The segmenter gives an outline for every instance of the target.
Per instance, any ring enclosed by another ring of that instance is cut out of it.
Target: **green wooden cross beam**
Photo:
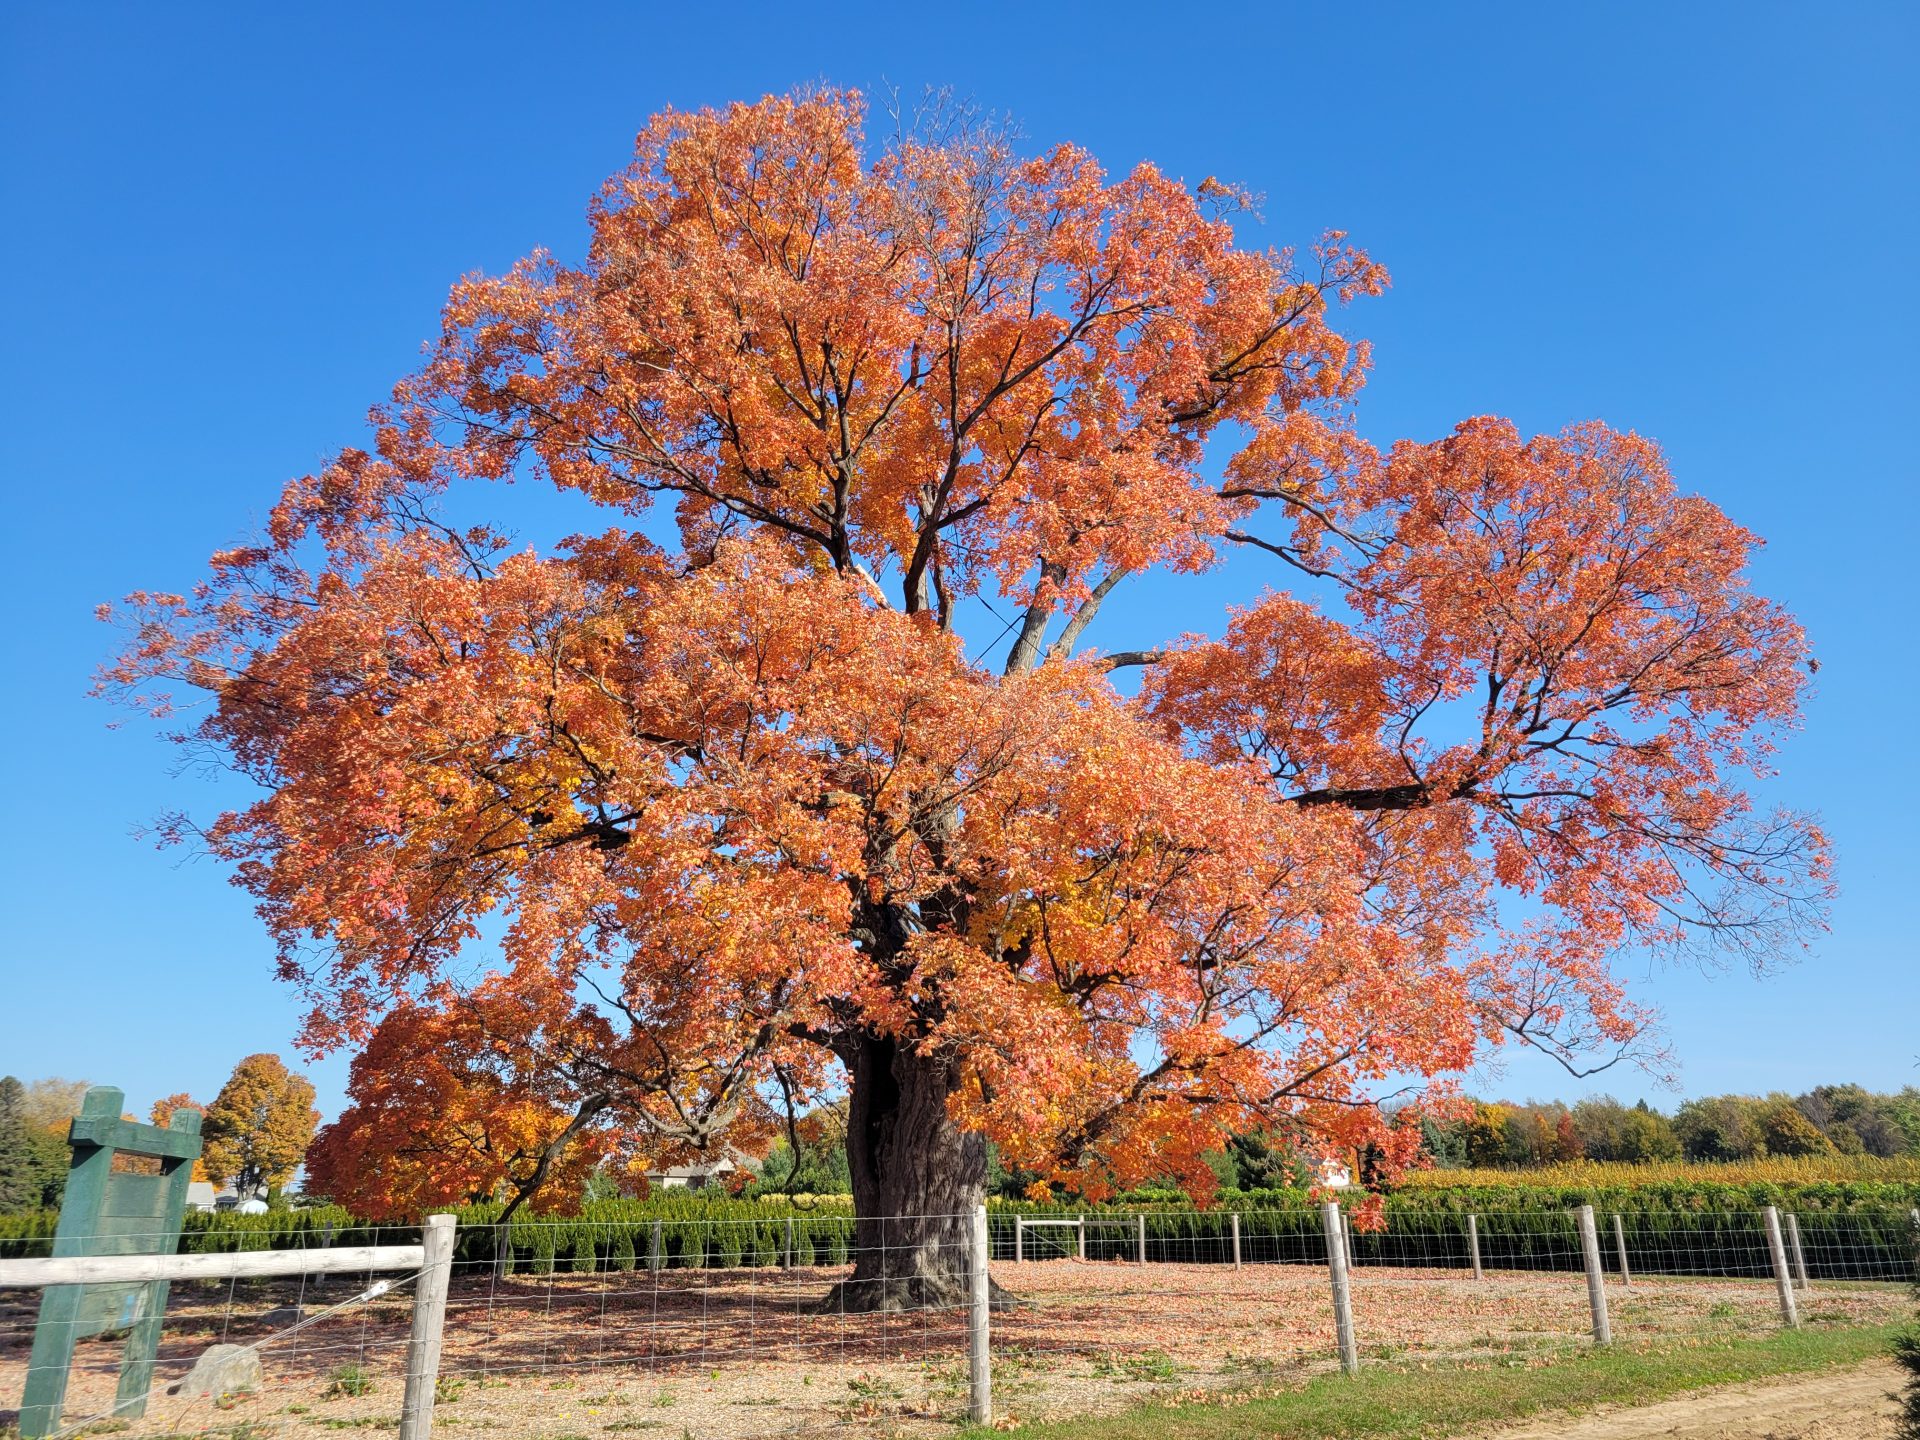
[[[167,1129],[122,1119],[123,1092],[113,1087],[92,1087],[70,1129],[71,1163],[52,1253],[61,1256],[173,1253],[177,1251],[188,1186],[201,1148],[199,1112],[185,1108],[174,1111]],[[81,1338],[124,1330],[128,1335],[119,1379],[116,1414],[135,1418],[144,1413],[169,1287],[165,1280],[140,1284],[50,1286],[43,1293],[18,1424],[22,1440],[36,1440],[59,1430],[74,1347]],[[116,1155],[158,1159],[159,1174],[115,1171]]]

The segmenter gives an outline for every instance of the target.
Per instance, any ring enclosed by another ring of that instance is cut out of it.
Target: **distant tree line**
[[[1604,1094],[1569,1105],[1559,1101],[1473,1101],[1470,1114],[1450,1121],[1422,1120],[1424,1152],[1440,1168],[1522,1168],[1582,1159],[1634,1163],[1686,1160],[1707,1163],[1828,1154],[1920,1157],[1920,1087],[1880,1095],[1857,1085],[1822,1085],[1797,1097],[1779,1091],[1764,1096],[1716,1095],[1686,1101],[1669,1115],[1643,1101],[1629,1104]],[[798,1163],[788,1141],[777,1143],[748,1179],[744,1193],[846,1193],[845,1102],[823,1107],[802,1118],[796,1132],[801,1142]],[[1263,1130],[1235,1136],[1223,1150],[1207,1158],[1222,1187],[1246,1191],[1312,1185],[1319,1157],[1280,1131]],[[1020,1199],[1038,1177],[1003,1167],[996,1147],[989,1147],[989,1191],[1006,1199]],[[1364,1153],[1355,1180],[1373,1184]]]
[[[1718,1095],[1686,1101],[1672,1113],[1599,1095],[1573,1104],[1474,1100],[1461,1118],[1420,1121],[1424,1152],[1438,1168],[1521,1168],[1571,1161],[1739,1161],[1774,1156],[1860,1155],[1920,1157],[1920,1087],[1882,1095],[1851,1084],[1819,1086],[1804,1094]],[[255,1055],[242,1060],[212,1105],[201,1106],[182,1093],[154,1103],[149,1119],[161,1125],[182,1105],[203,1109],[204,1159],[195,1174],[277,1202],[314,1133],[313,1087],[271,1055]],[[88,1082],[46,1078],[28,1083],[0,1077],[0,1213],[58,1207],[68,1168],[67,1123],[78,1110]],[[739,1177],[745,1194],[845,1194],[850,1188],[843,1100],[805,1113],[768,1155]],[[1312,1184],[1319,1157],[1280,1131],[1258,1131],[1236,1136],[1209,1161],[1223,1188],[1260,1190]],[[989,1189],[1002,1197],[1020,1198],[1037,1177],[1005,1168],[990,1146]],[[595,1173],[586,1198],[606,1201],[625,1192],[614,1176]],[[1364,1153],[1355,1179],[1373,1184]]]
[[[149,1123],[165,1127],[176,1110],[188,1108],[202,1111],[203,1151],[192,1178],[220,1184],[231,1182],[240,1195],[264,1195],[272,1204],[300,1166],[319,1119],[311,1083],[268,1053],[243,1058],[211,1105],[203,1105],[181,1092],[156,1101],[148,1114]],[[57,1208],[63,1196],[70,1162],[68,1127],[89,1088],[89,1082],[50,1078],[27,1082],[0,1076],[0,1213]]]
[[[1641,1102],[1630,1106],[1606,1095],[1567,1105],[1558,1101],[1525,1103],[1474,1101],[1470,1114],[1451,1121],[1422,1121],[1424,1150],[1442,1168],[1535,1166],[1573,1160],[1642,1162],[1665,1160],[1712,1162],[1818,1155],[1920,1156],[1920,1087],[1887,1094],[1871,1092],[1856,1084],[1821,1085],[1796,1097],[1780,1091],[1763,1096],[1725,1094],[1687,1100],[1669,1116]]]
[[[65,1125],[77,1111],[87,1084],[46,1078],[27,1084],[12,1076],[0,1077],[0,1213],[56,1207],[64,1190],[70,1153],[65,1138]]]

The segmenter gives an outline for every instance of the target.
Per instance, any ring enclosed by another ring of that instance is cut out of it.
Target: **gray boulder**
[[[174,1393],[189,1396],[215,1396],[262,1390],[264,1381],[259,1354],[253,1349],[231,1344],[215,1344],[198,1357],[189,1373],[174,1389]]]

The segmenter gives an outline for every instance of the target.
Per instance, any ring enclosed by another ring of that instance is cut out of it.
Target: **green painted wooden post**
[[[154,1208],[161,1212],[164,1227],[154,1242],[170,1250],[177,1249],[193,1170],[201,1148],[201,1113],[185,1107],[175,1110],[163,1135],[191,1139],[191,1152],[161,1156]],[[169,1282],[161,1281],[147,1286],[147,1311],[129,1332],[117,1394],[121,1416],[136,1417],[144,1413],[146,1397],[151,1387],[153,1369],[170,1290]],[[137,1178],[123,1175],[114,1182]]]
[[[73,1349],[77,1341],[84,1286],[54,1286],[43,1291],[24,1390],[18,1429],[26,1440],[47,1435],[59,1428]],[[73,1151],[52,1253],[57,1256],[86,1253],[92,1241],[95,1221],[104,1202],[106,1177],[111,1171],[112,1153],[106,1149],[76,1147]],[[107,1087],[93,1087],[83,1099],[82,1120],[104,1114],[118,1120],[124,1093]]]
[[[200,1114],[187,1108],[175,1112],[167,1129],[122,1120],[123,1092],[111,1087],[92,1087],[70,1129],[71,1165],[52,1250],[54,1256],[173,1253],[177,1248],[193,1162],[200,1155]],[[71,1361],[78,1339],[125,1329],[127,1338],[117,1393],[116,1414],[134,1418],[144,1413],[169,1287],[161,1281],[134,1285],[50,1286],[44,1291],[34,1337],[19,1422],[22,1440],[35,1440],[59,1430]],[[160,1174],[116,1173],[112,1165],[117,1154],[159,1159]]]

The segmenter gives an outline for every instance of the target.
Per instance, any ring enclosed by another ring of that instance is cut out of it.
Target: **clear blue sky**
[[[0,958],[0,1071],[120,1083],[137,1104],[178,1088],[209,1097],[242,1053],[287,1049],[295,1015],[247,902],[213,865],[139,842],[134,828],[170,806],[211,812],[225,792],[83,693],[112,638],[90,609],[135,587],[185,588],[210,550],[250,534],[284,481],[359,434],[364,409],[413,363],[451,280],[543,246],[578,255],[586,200],[654,110],[746,99],[818,78],[855,86],[946,84],[1018,119],[1035,144],[1074,139],[1119,170],[1144,157],[1192,181],[1213,173],[1264,193],[1265,239],[1305,243],[1329,225],[1347,229],[1393,270],[1395,289],[1351,317],[1377,350],[1361,423],[1373,439],[1434,436],[1468,413],[1502,412],[1532,431],[1591,416],[1661,438],[1681,479],[1769,538],[1758,579],[1809,624],[1821,658],[1820,689],[1772,794],[1822,811],[1838,848],[1843,889],[1832,932],[1800,966],[1772,979],[1657,972],[1639,992],[1665,1009],[1687,1092],[1920,1082],[1920,969],[1915,960],[1916,381],[1920,6],[1247,6],[1241,22],[1214,6],[725,7],[703,22],[694,6],[90,6],[15,1],[0,19],[0,239],[8,285],[0,373],[6,528]],[[1117,649],[1181,628],[1217,628],[1221,604],[1273,577],[1239,565],[1188,591],[1144,590],[1102,622],[1098,644]],[[1487,1093],[1578,1094],[1547,1064],[1516,1060]],[[327,1111],[337,1107],[346,1067],[336,1059],[313,1069]],[[1608,1088],[1672,1103],[1635,1075],[1614,1074]]]

